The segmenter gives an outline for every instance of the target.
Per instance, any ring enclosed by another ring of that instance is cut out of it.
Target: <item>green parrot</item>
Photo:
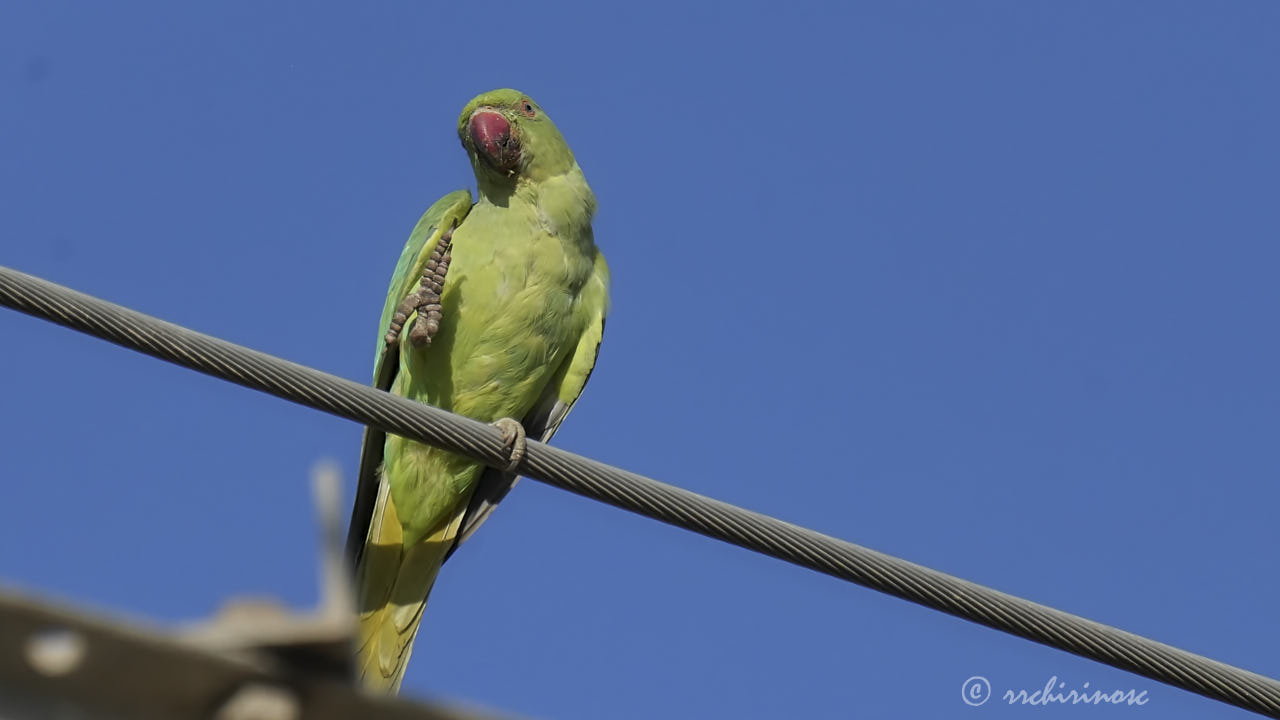
[[[596,362],[607,313],[609,273],[590,226],[597,201],[566,142],[549,117],[526,95],[508,88],[481,94],[464,106],[457,131],[470,158],[478,186],[478,202],[464,189],[444,196],[426,211],[412,232],[394,272],[379,328],[374,384],[388,392],[498,425],[514,458],[507,469],[493,469],[456,454],[367,428],[347,548],[354,560],[359,619],[357,670],[366,687],[392,693],[399,689],[428,594],[444,561],[484,520],[517,479],[513,472],[527,435],[549,441],[579,397]]]

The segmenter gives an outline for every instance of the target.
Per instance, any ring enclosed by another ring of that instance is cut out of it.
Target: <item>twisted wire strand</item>
[[[1274,718],[1280,718],[1280,681],[998,591],[962,579],[530,440],[519,473],[565,490],[996,629]],[[172,324],[19,272],[0,265],[0,304],[117,344],[210,375],[392,433],[457,452],[498,468],[508,463],[500,431],[488,425]]]

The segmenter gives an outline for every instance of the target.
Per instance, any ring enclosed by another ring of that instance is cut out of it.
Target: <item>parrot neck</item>
[[[590,226],[596,207],[596,199],[576,162],[567,172],[535,180],[522,177],[513,185],[492,187],[481,179],[479,186],[481,201],[502,207],[521,206],[535,213],[539,223],[546,231],[557,236],[581,239],[590,244],[592,236]]]

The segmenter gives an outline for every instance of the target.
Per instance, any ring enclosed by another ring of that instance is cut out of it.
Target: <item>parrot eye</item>
[[[536,110],[532,103],[526,99],[520,102],[520,111],[526,116],[532,118],[536,116]]]

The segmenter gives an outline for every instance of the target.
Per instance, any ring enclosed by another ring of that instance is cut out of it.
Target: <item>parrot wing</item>
[[[388,343],[386,339],[397,307],[406,296],[416,290],[425,265],[443,233],[453,227],[462,223],[473,204],[469,190],[459,190],[445,196],[432,205],[420,218],[406,243],[393,275],[380,323],[375,359],[374,387],[384,391],[391,390],[399,365],[399,343]],[[372,428],[365,428],[357,486],[347,542],[348,555],[354,565],[362,551],[379,491],[379,468],[383,460],[386,433]]]

